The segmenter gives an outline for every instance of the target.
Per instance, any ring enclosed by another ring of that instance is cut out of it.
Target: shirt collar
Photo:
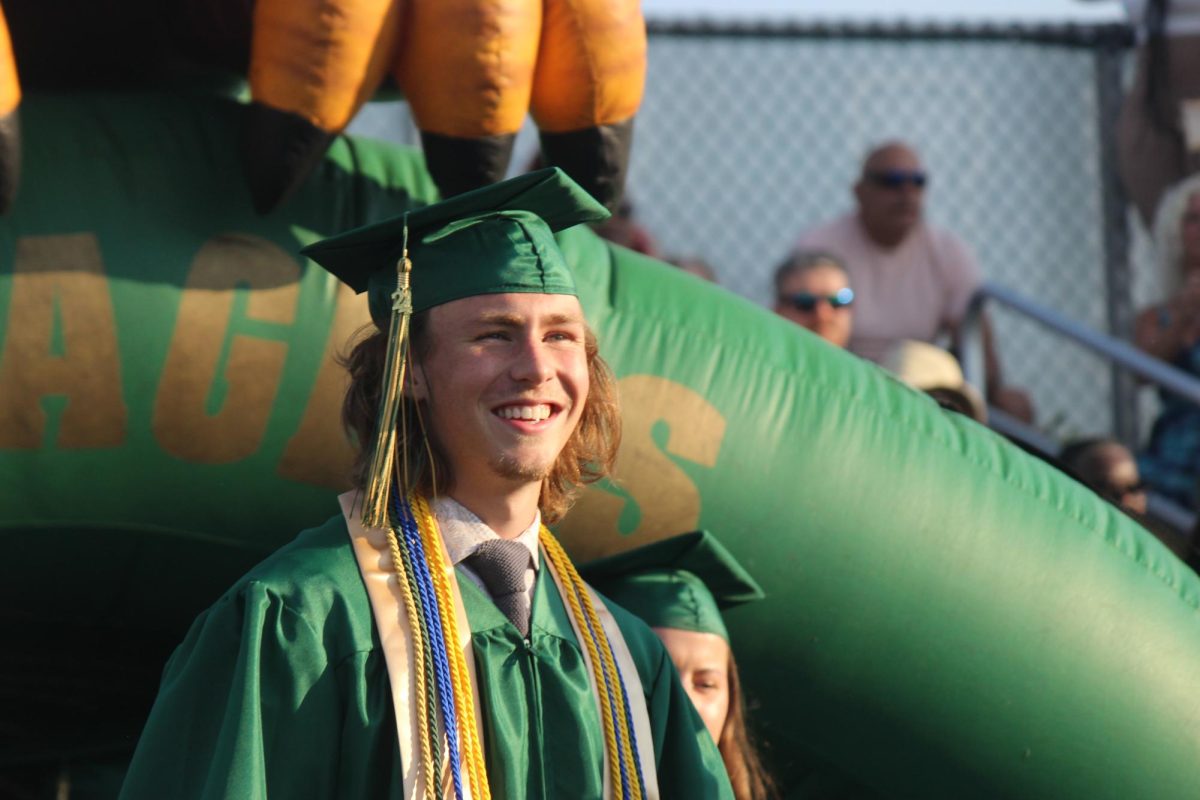
[[[464,506],[448,496],[441,496],[431,502],[431,509],[436,519],[452,565],[456,565],[468,557],[486,540],[502,538],[476,515]],[[525,546],[530,552],[533,570],[539,570],[539,536],[541,524],[540,511],[538,511],[531,525],[514,540]]]

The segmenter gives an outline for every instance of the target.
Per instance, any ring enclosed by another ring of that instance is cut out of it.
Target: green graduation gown
[[[198,619],[167,665],[158,696],[140,740],[120,797],[130,800],[173,798],[399,798],[403,783],[388,673],[366,593],[341,516],[307,532],[254,568]],[[466,578],[458,581],[471,630],[484,718],[484,740],[492,795],[496,798],[600,798],[602,782],[602,728],[582,655],[563,604],[543,568],[535,586],[529,641],[524,640],[484,593]],[[732,798],[720,756],[680,684],[665,648],[645,624],[615,605],[609,605],[638,669],[651,722],[654,753],[662,798]]]

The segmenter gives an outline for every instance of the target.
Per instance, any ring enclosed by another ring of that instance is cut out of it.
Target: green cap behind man
[[[579,569],[581,576],[597,590],[651,626],[715,634],[729,642],[729,636],[720,611],[745,603],[762,599],[765,595],[757,582],[720,542],[708,531],[697,531],[677,536],[588,563]]]
[[[479,295],[515,292],[576,295],[572,273],[553,237],[554,232],[582,223],[606,220],[610,213],[559,168],[546,168],[465,193],[382,222],[364,226],[311,244],[301,251],[359,293],[368,291],[372,318],[381,323],[388,319],[397,282],[397,265],[406,252],[412,264],[411,288],[413,313],[455,300]]]

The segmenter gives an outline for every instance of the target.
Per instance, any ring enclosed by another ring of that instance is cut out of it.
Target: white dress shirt
[[[476,551],[485,540],[502,538],[472,512],[452,498],[443,496],[432,501],[431,510],[436,519],[451,562],[454,566],[460,566],[462,570],[486,595],[491,596],[481,578],[467,565],[461,563]],[[526,595],[531,609],[536,575],[540,563],[539,552],[540,512],[537,512],[531,525],[514,540],[525,546],[529,550],[530,558],[525,574]]]

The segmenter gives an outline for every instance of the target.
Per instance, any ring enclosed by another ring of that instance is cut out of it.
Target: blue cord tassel
[[[413,566],[417,584],[427,618],[422,620],[422,627],[431,645],[437,679],[437,690],[447,741],[447,747],[456,800],[464,799],[454,698],[441,622],[441,616],[418,527],[406,499],[400,496],[398,488],[393,488],[393,501],[402,532],[413,556]]]

